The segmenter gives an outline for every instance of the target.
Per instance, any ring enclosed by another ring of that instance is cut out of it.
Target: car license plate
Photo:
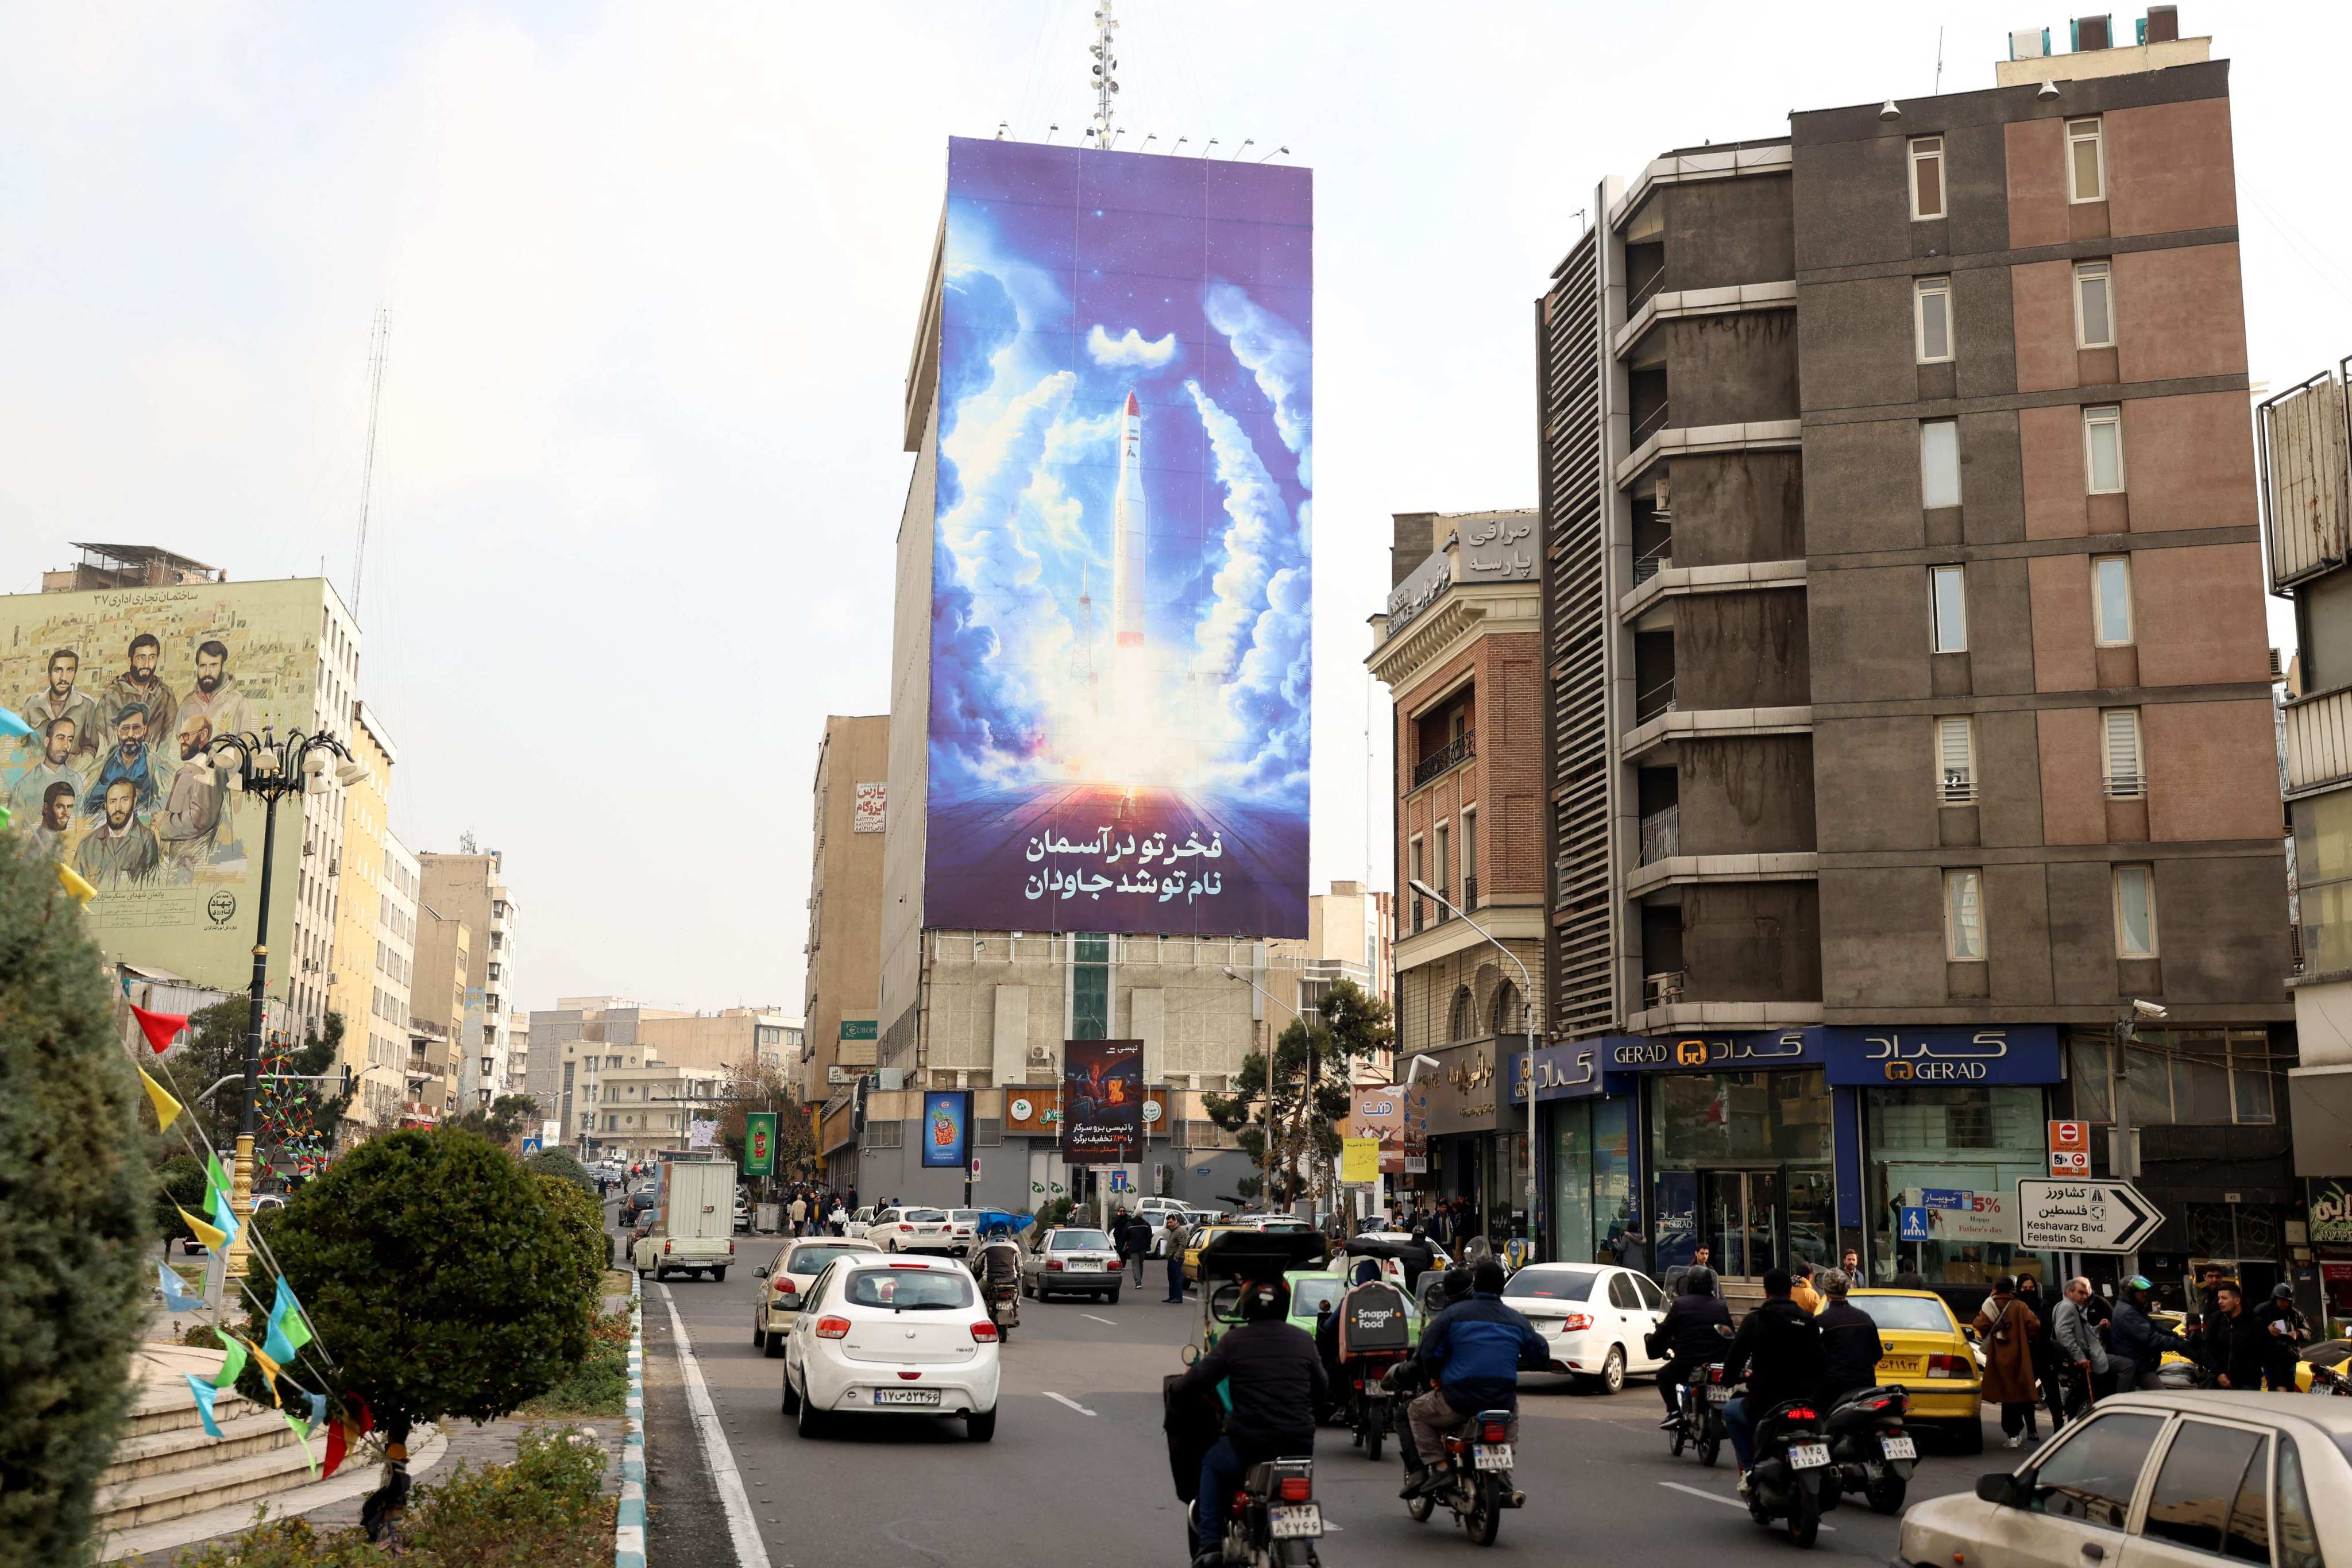
[[[1923,1369],[1923,1363],[1918,1358],[1888,1358],[1882,1361],[1878,1370],[1884,1375],[1902,1374],[1918,1374]]]
[[[1514,1466],[1514,1446],[1510,1444],[1479,1445],[1475,1451],[1475,1467],[1481,1470],[1508,1469]]]
[[[1804,1469],[1826,1466],[1829,1462],[1829,1451],[1826,1444],[1821,1443],[1791,1444],[1789,1449],[1790,1462],[1794,1468]]]
[[[1268,1510],[1270,1534],[1275,1540],[1318,1538],[1324,1533],[1318,1503],[1271,1506]]]
[[[1731,1396],[1731,1389],[1726,1386],[1715,1385],[1707,1388],[1707,1398],[1710,1403],[1719,1405],[1727,1404]]]
[[[1917,1456],[1916,1442],[1911,1436],[1888,1436],[1881,1439],[1885,1458],[1888,1459],[1916,1459]]]
[[[877,1389],[874,1395],[876,1405],[937,1406],[940,1402],[940,1391],[934,1389]]]

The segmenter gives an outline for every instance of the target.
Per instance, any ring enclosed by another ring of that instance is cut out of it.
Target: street
[[[651,1563],[659,1568],[715,1568],[736,1562],[728,1519],[697,1444],[671,1312],[686,1331],[765,1557],[743,1559],[747,1567],[853,1563],[1182,1563],[1180,1518],[1160,1429],[1160,1377],[1178,1369],[1198,1308],[1162,1303],[1160,1269],[1115,1305],[1023,1302],[1023,1323],[1003,1352],[1002,1418],[992,1443],[971,1444],[955,1420],[839,1418],[824,1438],[803,1441],[779,1410],[781,1366],[750,1344],[751,1303],[763,1285],[751,1272],[775,1244],[742,1237],[729,1279],[646,1284]],[[1713,1470],[1667,1454],[1655,1391],[1644,1379],[1613,1398],[1571,1391],[1564,1378],[1531,1377],[1523,1384],[1519,1481],[1529,1501],[1505,1520],[1494,1552],[1532,1560],[1623,1563],[1630,1547],[1684,1561],[1785,1561],[1794,1548],[1754,1525],[1736,1500],[1728,1450]],[[1321,1429],[1316,1487],[1329,1531],[1320,1554],[1330,1564],[1403,1564],[1436,1552],[1475,1552],[1442,1509],[1428,1524],[1414,1524],[1395,1495],[1402,1472],[1392,1457],[1367,1463],[1341,1428]],[[1828,1518],[1817,1551],[1883,1563],[1894,1553],[1896,1524],[1850,1500]],[[1912,1480],[1911,1499],[1971,1489],[1979,1474],[2002,1466],[1997,1428],[1983,1458],[1930,1453]]]

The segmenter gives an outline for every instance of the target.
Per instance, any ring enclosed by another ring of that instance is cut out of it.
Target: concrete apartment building
[[[641,1052],[642,1059],[607,1069],[599,1082],[599,1099],[584,1113],[585,1152],[591,1155],[615,1153],[629,1160],[651,1160],[663,1152],[688,1149],[693,1121],[716,1120],[725,1081],[723,1071],[665,1063]]]
[[[406,1028],[407,1047],[404,1098],[398,1120],[399,1126],[430,1128],[456,1112],[456,1080],[450,1039],[445,1026],[413,1016]]]
[[[2085,22],[2078,52],[2052,58],[2025,32],[1993,89],[1793,114],[1786,135],[1667,153],[1627,188],[1612,179],[1538,305],[1554,1042],[1538,1059],[1552,1252],[1584,1257],[1628,1222],[1645,1225],[1667,1264],[1705,1238],[1734,1276],[1859,1246],[1874,1279],[1908,1265],[1967,1290],[2011,1268],[2052,1277],[2078,1261],[2016,1247],[2014,1181],[2045,1173],[2047,1117],[2111,1122],[2116,1094],[2130,1094],[2147,1191],[2169,1218],[2137,1265],[2162,1284],[2209,1257],[2267,1284],[2287,1262],[2284,1061],[2294,1049],[2282,991],[2287,934],[2240,287],[2227,65],[2151,10],[2146,47],[2115,50]],[[2135,997],[2169,1010],[2118,1064],[2109,1037]],[[1922,1193],[1979,1194],[1974,1218],[1931,1211]],[[2134,1260],[2080,1258],[2095,1276]]]
[[[860,1073],[875,1066],[877,1043],[880,902],[887,810],[889,719],[886,716],[828,716],[815,767],[812,819],[814,834],[802,1016],[806,1026],[799,1058],[793,1065],[803,1100],[823,1103]]]
[[[1376,646],[1366,662],[1391,692],[1394,711],[1396,928],[1393,948],[1398,1055],[1427,1054],[1439,1062],[1429,1100],[1429,1173],[1416,1185],[1433,1197],[1469,1197],[1486,1209],[1499,1194],[1517,1210],[1525,1179],[1525,1131],[1496,1093],[1497,1073],[1534,1012],[1540,1031],[1546,969],[1542,792],[1544,781],[1540,516],[1531,510],[1396,515],[1387,613],[1372,618]],[[1415,880],[1444,896],[1444,903],[1415,893]],[[1508,949],[1500,953],[1473,922]]]
[[[464,920],[443,914],[422,896],[420,884],[411,995],[410,1073],[413,1085],[422,1067],[443,1083],[444,1112],[455,1113],[487,1103],[479,1098],[480,1072],[478,1065],[467,1074],[471,1037],[467,1033],[468,977],[473,968],[474,934]]]
[[[342,1059],[361,1084],[344,1115],[347,1123],[373,1131],[396,1124],[404,1100],[403,1076],[410,1052],[408,1029],[417,884],[415,858],[401,846],[388,826],[389,798],[397,753],[378,716],[363,701],[354,703],[343,734],[354,758],[368,766],[368,777],[343,791],[343,847],[329,1007],[343,1018]]]
[[[426,852],[418,856],[423,882],[422,901],[440,917],[463,921],[470,937],[462,1018],[449,1022],[453,1036],[467,1047],[460,1066],[460,1093],[471,1103],[488,1104],[500,1094],[525,1092],[522,1080],[509,1081],[514,1041],[508,1000],[513,990],[517,918],[515,905],[505,881],[499,851],[476,852],[469,847],[458,854]]]

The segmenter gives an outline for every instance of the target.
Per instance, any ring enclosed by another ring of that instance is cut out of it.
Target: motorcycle
[[[1756,1523],[1769,1527],[1776,1519],[1786,1520],[1786,1534],[1792,1544],[1811,1548],[1818,1538],[1822,1489],[1831,1470],[1831,1455],[1813,1401],[1791,1400],[1776,1406],[1755,1423],[1754,1461],[1748,1471],[1748,1507]]]
[[[2352,1396],[2352,1380],[2336,1369],[2313,1363],[2310,1394],[2322,1395]]]
[[[1019,1289],[1017,1281],[1010,1282],[984,1282],[982,1287],[991,1319],[996,1326],[1000,1343],[1008,1342],[1013,1330],[1019,1325]]]
[[[1373,1353],[1356,1356],[1344,1364],[1348,1381],[1343,1395],[1343,1413],[1358,1444],[1370,1461],[1380,1460],[1383,1440],[1398,1427],[1397,1397],[1386,1384],[1386,1373],[1406,1358],[1406,1352],[1391,1354]]]
[[[1313,1460],[1303,1457],[1265,1461],[1250,1467],[1234,1495],[1223,1539],[1223,1563],[1243,1568],[1320,1568],[1315,1543],[1324,1532],[1319,1506],[1313,1494]],[[1185,1510],[1187,1553],[1197,1538],[1194,1527],[1199,1502],[1196,1499]]]
[[[1710,1468],[1716,1463],[1726,1436],[1723,1409],[1731,1394],[1725,1381],[1722,1363],[1695,1368],[1679,1392],[1677,1425],[1670,1431],[1670,1453],[1676,1458],[1687,1447],[1694,1449],[1702,1465]]]
[[[1832,1461],[1822,1483],[1822,1507],[1833,1510],[1842,1491],[1864,1497],[1873,1510],[1885,1516],[1900,1513],[1907,1490],[1907,1477],[1916,1467],[1917,1445],[1903,1426],[1908,1405],[1907,1392],[1899,1386],[1865,1388],[1844,1394],[1828,1412],[1823,1426]]]
[[[1407,1500],[1408,1513],[1417,1522],[1426,1522],[1441,1502],[1447,1507],[1475,1545],[1492,1545],[1499,1530],[1501,1511],[1524,1506],[1525,1494],[1516,1489],[1512,1474],[1515,1459],[1516,1414],[1508,1411],[1486,1410],[1470,1417],[1444,1437],[1444,1458],[1452,1463],[1451,1476]]]

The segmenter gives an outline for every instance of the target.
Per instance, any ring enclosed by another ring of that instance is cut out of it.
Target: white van
[[[706,1272],[722,1283],[734,1255],[733,1214],[736,1173],[732,1162],[718,1159],[675,1159],[659,1162],[652,1209],[653,1224],[648,1234],[635,1241],[631,1260],[639,1275],[659,1280],[672,1271],[686,1273]]]

